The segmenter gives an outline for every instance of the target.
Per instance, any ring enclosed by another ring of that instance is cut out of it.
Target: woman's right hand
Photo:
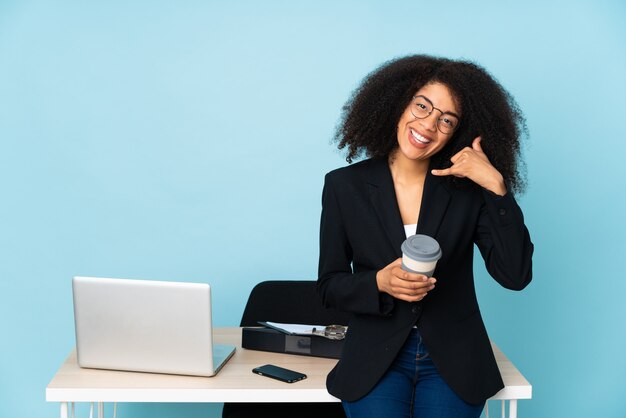
[[[398,299],[410,302],[420,301],[435,287],[436,279],[432,277],[430,278],[421,274],[407,272],[401,269],[402,259],[400,257],[376,273],[376,278],[377,284],[379,291],[387,293]]]

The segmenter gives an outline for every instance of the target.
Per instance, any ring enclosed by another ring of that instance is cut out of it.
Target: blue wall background
[[[417,52],[474,59],[486,67],[511,91],[525,111],[531,135],[527,155],[529,190],[520,200],[536,247],[534,282],[521,294],[500,289],[479,265],[476,285],[490,335],[533,384],[533,400],[519,403],[521,417],[622,417],[626,412],[626,350],[624,257],[626,253],[624,134],[626,83],[626,5],[620,1],[481,1],[477,2],[269,1],[202,2],[122,1],[103,2],[3,0],[0,5],[0,306],[1,332],[0,415],[54,417],[59,405],[44,403],[45,387],[74,344],[70,281],[73,274],[209,282],[214,288],[214,315],[217,326],[236,326],[251,286],[265,279],[315,279],[322,175],[346,162],[330,143],[342,104],[363,76],[389,58]],[[203,416],[219,413],[219,405],[121,405],[120,414],[134,417]]]

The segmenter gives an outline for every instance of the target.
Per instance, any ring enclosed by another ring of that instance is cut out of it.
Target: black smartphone
[[[260,375],[265,376],[289,383],[293,383],[307,378],[306,374],[283,368],[278,366],[268,364],[253,369],[252,372]]]

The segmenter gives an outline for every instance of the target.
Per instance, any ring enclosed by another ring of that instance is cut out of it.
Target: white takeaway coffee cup
[[[436,267],[437,261],[441,258],[442,254],[441,248],[436,240],[426,235],[418,234],[408,237],[401,246],[403,255],[402,260],[402,269],[406,271],[425,275],[431,277]]]

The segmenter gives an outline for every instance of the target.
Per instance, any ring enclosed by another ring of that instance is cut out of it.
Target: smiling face
[[[397,129],[397,138],[399,146],[399,152],[395,155],[412,160],[427,161],[444,147],[453,135],[453,132],[443,134],[437,127],[438,121],[444,113],[460,116],[460,109],[447,85],[435,82],[424,85],[415,95],[425,97],[434,107],[431,114],[422,119],[416,118],[410,108],[415,105],[413,99],[405,110],[399,121]],[[442,124],[448,122],[444,115],[443,120],[438,123]]]

